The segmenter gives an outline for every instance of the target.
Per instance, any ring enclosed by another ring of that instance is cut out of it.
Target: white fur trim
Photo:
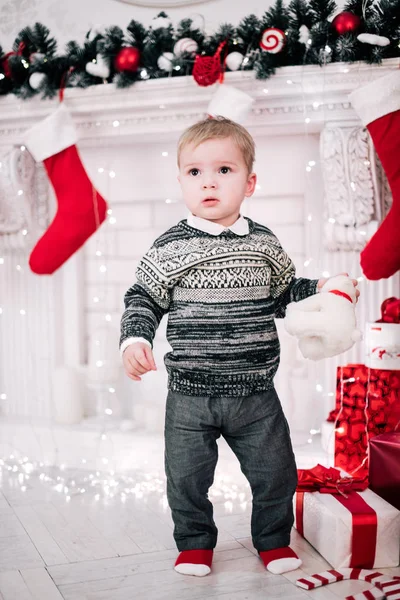
[[[147,344],[150,348],[152,347],[149,341],[143,338],[139,337],[131,337],[129,338],[128,338],[121,344],[120,349],[120,354],[122,358],[122,356],[127,347],[137,342],[141,342]]]
[[[379,118],[385,115],[400,109],[400,70],[398,69],[385,76],[375,80],[361,87],[350,94],[349,98],[356,112],[365,126]]]
[[[204,564],[182,563],[180,564],[175,566],[174,570],[181,574],[187,575],[191,575],[201,577],[208,575],[211,571],[210,567]]]
[[[267,570],[274,574],[280,574],[295,570],[299,568],[302,563],[301,559],[292,557],[282,558],[274,560],[268,563]]]
[[[221,116],[240,123],[245,119],[252,106],[254,99],[246,93],[239,89],[225,84],[221,84],[209,103],[207,110],[207,113],[212,116]]]
[[[63,102],[61,102],[58,108],[46,118],[27,130],[23,138],[23,141],[34,158],[36,162],[40,162],[48,158],[77,143],[77,134],[71,114]]]

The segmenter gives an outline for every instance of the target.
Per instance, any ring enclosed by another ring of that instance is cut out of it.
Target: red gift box
[[[400,431],[387,433],[377,436],[370,440],[369,449],[369,468],[370,488],[376,493],[388,502],[400,510]]]
[[[328,421],[336,422],[335,431],[335,466],[349,473],[354,473],[357,469],[360,475],[368,473],[367,456],[368,439],[383,433],[393,431],[400,418],[400,371],[371,369],[361,364],[355,364],[337,368],[336,409],[329,414]]]

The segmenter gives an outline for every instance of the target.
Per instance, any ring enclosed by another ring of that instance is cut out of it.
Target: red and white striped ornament
[[[180,57],[184,53],[188,53],[194,56],[198,50],[198,45],[196,41],[190,38],[182,38],[176,42],[173,49],[175,56]]]
[[[286,36],[285,32],[277,28],[267,28],[263,33],[259,44],[262,50],[272,54],[276,54],[282,51],[286,41]]]
[[[299,579],[295,582],[297,586],[307,590],[310,590],[343,580],[361,580],[371,583],[374,587],[370,590],[346,597],[346,600],[382,600],[385,598],[392,600],[400,600],[400,577],[395,576],[391,577],[376,571],[364,569],[350,568],[345,568],[341,569],[333,569]]]

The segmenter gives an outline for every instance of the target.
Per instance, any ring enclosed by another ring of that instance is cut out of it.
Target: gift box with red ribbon
[[[370,440],[369,449],[369,471],[370,487],[373,491],[400,510],[400,431],[397,431],[377,436]]]
[[[365,334],[365,365],[371,368],[389,370],[400,370],[400,299],[392,297],[385,300],[381,306],[381,319],[373,323],[366,323]]]
[[[400,539],[400,512],[367,487],[367,477],[350,477],[336,469],[318,465],[312,469],[298,470],[298,485],[294,500],[295,518],[295,526],[298,531],[334,568],[348,567],[369,569],[395,566],[399,565]]]
[[[335,466],[351,474],[356,472],[363,475],[368,473],[367,454],[368,440],[377,435],[394,430],[400,418],[400,371],[373,369],[361,364],[352,364],[337,368],[336,408],[331,412],[327,420],[335,423]]]

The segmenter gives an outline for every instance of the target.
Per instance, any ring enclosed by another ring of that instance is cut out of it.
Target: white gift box
[[[315,492],[305,492],[303,510],[303,529],[305,539],[335,568],[351,567],[352,529],[352,513],[331,494]],[[400,545],[400,512],[372,491],[368,489],[358,493],[370,507],[374,509],[377,515],[377,535],[374,568],[394,567],[399,565]],[[296,516],[296,494],[294,498],[294,511]],[[296,522],[294,527],[299,528]]]
[[[396,323],[367,322],[365,333],[365,365],[371,368],[390,370],[400,370],[400,324]]]

